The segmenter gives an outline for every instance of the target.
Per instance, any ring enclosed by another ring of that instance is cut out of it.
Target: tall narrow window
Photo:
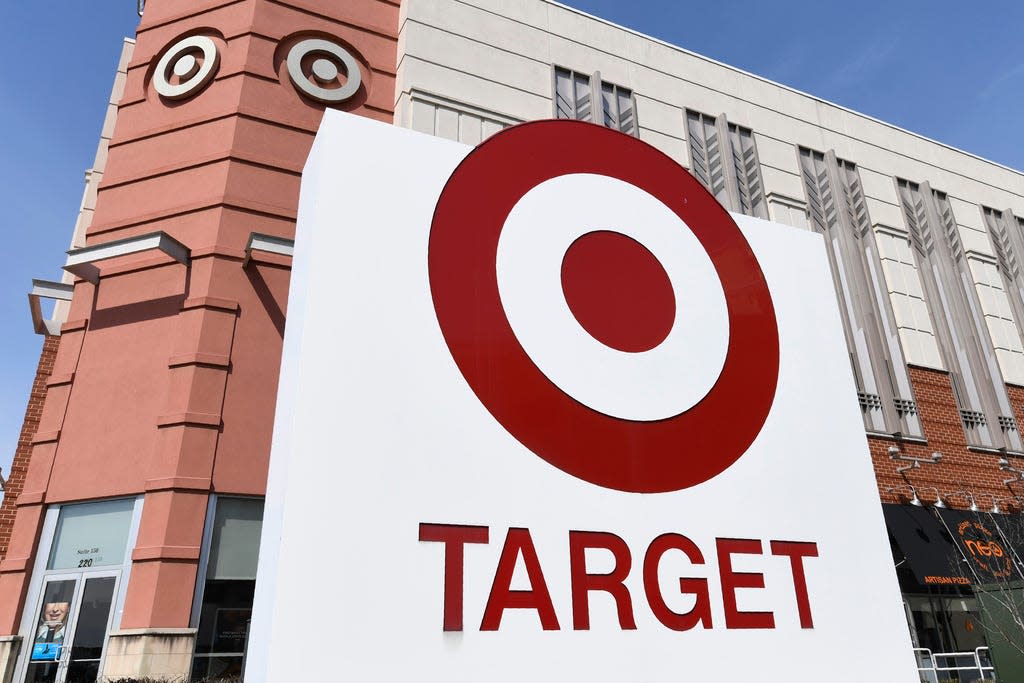
[[[1020,259],[1024,256],[1024,220],[1016,217],[1009,211],[999,211],[986,207],[982,207],[983,218],[995,248],[998,269],[1003,280],[1004,289],[1010,302],[1013,317],[1018,326],[1024,325],[1024,269]]]
[[[600,73],[584,74],[556,66],[554,71],[555,117],[595,122],[630,135],[637,135],[637,130],[635,99],[630,89],[601,80]],[[598,106],[595,110],[595,102]]]
[[[592,120],[592,92],[590,84],[590,75],[577,73],[566,69],[555,67],[555,117],[588,121]]]
[[[217,499],[212,520],[209,524],[205,575],[200,581],[201,600],[198,618],[198,630],[192,670],[192,680],[241,676],[251,616],[263,514],[263,500],[221,497]]]
[[[687,109],[687,133],[689,141],[692,174],[711,192],[722,205],[735,212],[766,219],[768,215],[760,169],[753,133],[750,129],[727,122],[725,114],[714,117]]]
[[[905,219],[917,257],[926,295],[935,323],[935,332],[950,376],[968,443],[975,446],[1022,451],[1021,440],[974,284],[955,219],[947,196],[924,183],[919,184],[897,178],[897,187]]]
[[[635,129],[635,111],[633,97],[631,91],[625,88],[605,82],[601,82],[602,122],[604,126],[615,129],[633,136]]]
[[[837,158],[831,150],[827,154],[800,147],[799,155],[812,226],[825,237],[834,284],[839,302],[843,325],[866,428],[870,431],[922,436],[922,430],[889,298],[883,281],[881,264],[858,172],[854,164]]]

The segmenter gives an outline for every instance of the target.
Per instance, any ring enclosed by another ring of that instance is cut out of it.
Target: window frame
[[[23,606],[18,633],[23,637],[22,643],[31,643],[34,639],[35,628],[38,615],[33,608],[40,604],[43,588],[48,578],[66,575],[80,577],[87,573],[93,576],[98,574],[119,573],[109,619],[109,628],[106,634],[100,666],[101,671],[106,655],[110,634],[120,628],[133,562],[132,555],[136,546],[144,505],[144,496],[119,496],[109,498],[61,503],[48,506],[45,512]],[[47,569],[54,546],[61,508],[77,505],[102,502],[112,500],[133,500],[131,519],[127,533],[125,554],[121,564],[95,568]],[[32,647],[22,647],[15,665],[13,681],[23,680],[27,671]],[[77,586],[75,591],[80,591],[83,587]]]
[[[915,256],[940,353],[949,376],[968,447],[975,450],[1020,454],[1024,451],[1020,433],[988,328],[981,308],[980,299],[948,194],[932,188],[927,180],[919,183],[895,176],[893,181]],[[911,206],[907,196],[919,198],[920,206]]]
[[[258,501],[263,503],[265,512],[266,498],[259,496],[211,494],[208,499],[200,556],[197,568],[196,583],[193,598],[189,626],[196,631],[196,643],[190,658],[188,680],[191,680],[195,661],[198,656],[198,639],[210,559],[213,534],[216,519],[217,503],[221,500],[241,500]],[[245,661],[245,652],[243,652],[243,672]]]
[[[827,252],[865,427],[869,433],[923,439],[924,434],[913,386],[907,371],[906,356],[898,333],[892,305],[882,270],[881,260],[857,164],[838,158],[833,150],[823,152],[797,145],[796,150],[807,202],[811,229],[825,237]],[[872,415],[872,408],[877,408],[879,415]]]
[[[766,192],[753,128],[729,121],[725,113],[714,116],[686,107],[683,112],[685,132],[690,163],[690,172],[727,210],[770,221]],[[698,152],[691,125],[695,117],[703,133],[700,139],[700,166],[708,169],[706,182],[696,170]],[[706,131],[710,128],[714,131],[714,148],[718,151],[714,157],[709,151],[712,146]],[[723,181],[720,185],[712,184],[717,169]],[[744,151],[744,137],[749,138],[750,147]],[[752,165],[752,170],[743,170]]]
[[[1001,276],[1004,292],[1008,300],[1018,335],[1024,346],[1024,288],[1024,219],[1016,216],[1011,209],[999,210],[983,205],[979,205],[983,223],[994,247],[997,268]]]
[[[552,65],[552,118],[559,119],[587,121],[635,137],[639,137],[639,124],[635,91],[631,88],[603,80],[600,71],[588,73],[557,65]],[[627,93],[632,113],[631,130],[623,130],[621,119],[621,109],[617,114],[618,120],[614,126],[605,123],[603,92],[605,86],[612,88],[617,108],[620,94]],[[573,116],[560,116],[558,84],[560,72],[566,74],[574,86],[573,109]],[[578,101],[575,96],[575,84],[577,78],[585,78],[590,91],[589,108],[588,112],[581,116],[578,110]]]

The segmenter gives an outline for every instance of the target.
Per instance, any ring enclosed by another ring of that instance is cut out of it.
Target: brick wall
[[[29,398],[10,473],[7,475],[7,486],[0,510],[0,562],[5,558],[16,512],[15,503],[22,490],[32,451],[31,441],[37,430],[46,393],[46,383],[51,374],[60,338],[56,336],[48,336],[44,340]]]
[[[1024,507],[1024,500],[1017,495],[1024,491],[1020,484],[1007,486],[1003,482],[1011,475],[998,469],[999,453],[973,450],[968,447],[948,375],[944,372],[914,367],[910,367],[910,373],[926,438],[928,444],[900,443],[893,439],[869,437],[869,444],[882,502],[906,502],[911,498],[910,484],[916,489],[919,497],[924,503],[935,503],[937,487],[948,507],[967,509],[971,502],[965,492],[971,493],[982,509],[991,509],[993,496],[998,499],[1001,509],[1006,512],[1020,512]],[[910,463],[892,461],[887,450],[894,445],[899,446],[906,455],[925,458],[938,450],[943,456],[939,464],[924,464],[897,476],[896,468]],[[1018,422],[1024,425],[1024,388],[1007,386]],[[1015,466],[1024,468],[1024,462],[1015,462]]]

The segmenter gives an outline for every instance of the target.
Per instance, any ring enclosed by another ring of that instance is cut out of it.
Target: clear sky
[[[679,0],[569,0],[569,5],[1004,164],[1024,170],[1024,55],[1017,46],[1024,21],[1024,3],[1007,0],[985,2],[919,1],[853,3],[738,0],[696,3]],[[4,320],[0,361],[0,467],[8,473],[42,339],[32,333],[26,297],[32,277],[58,279],[81,199],[84,171],[91,166],[123,36],[132,36],[137,22],[134,0],[36,3],[23,0],[0,0],[0,64],[0,129],[6,132],[0,145],[4,181],[0,183],[4,244],[0,252],[0,320]]]

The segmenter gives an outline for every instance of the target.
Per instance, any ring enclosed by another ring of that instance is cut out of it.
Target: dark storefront
[[[1024,526],[1017,516],[906,505],[887,505],[883,506],[905,607],[922,680],[931,683],[950,681],[961,683],[994,679],[993,662],[997,665],[1003,681],[1016,680],[1024,655],[1021,651],[1024,633],[1015,617],[1021,616],[1019,598],[1022,575],[1019,549],[1024,539]]]

